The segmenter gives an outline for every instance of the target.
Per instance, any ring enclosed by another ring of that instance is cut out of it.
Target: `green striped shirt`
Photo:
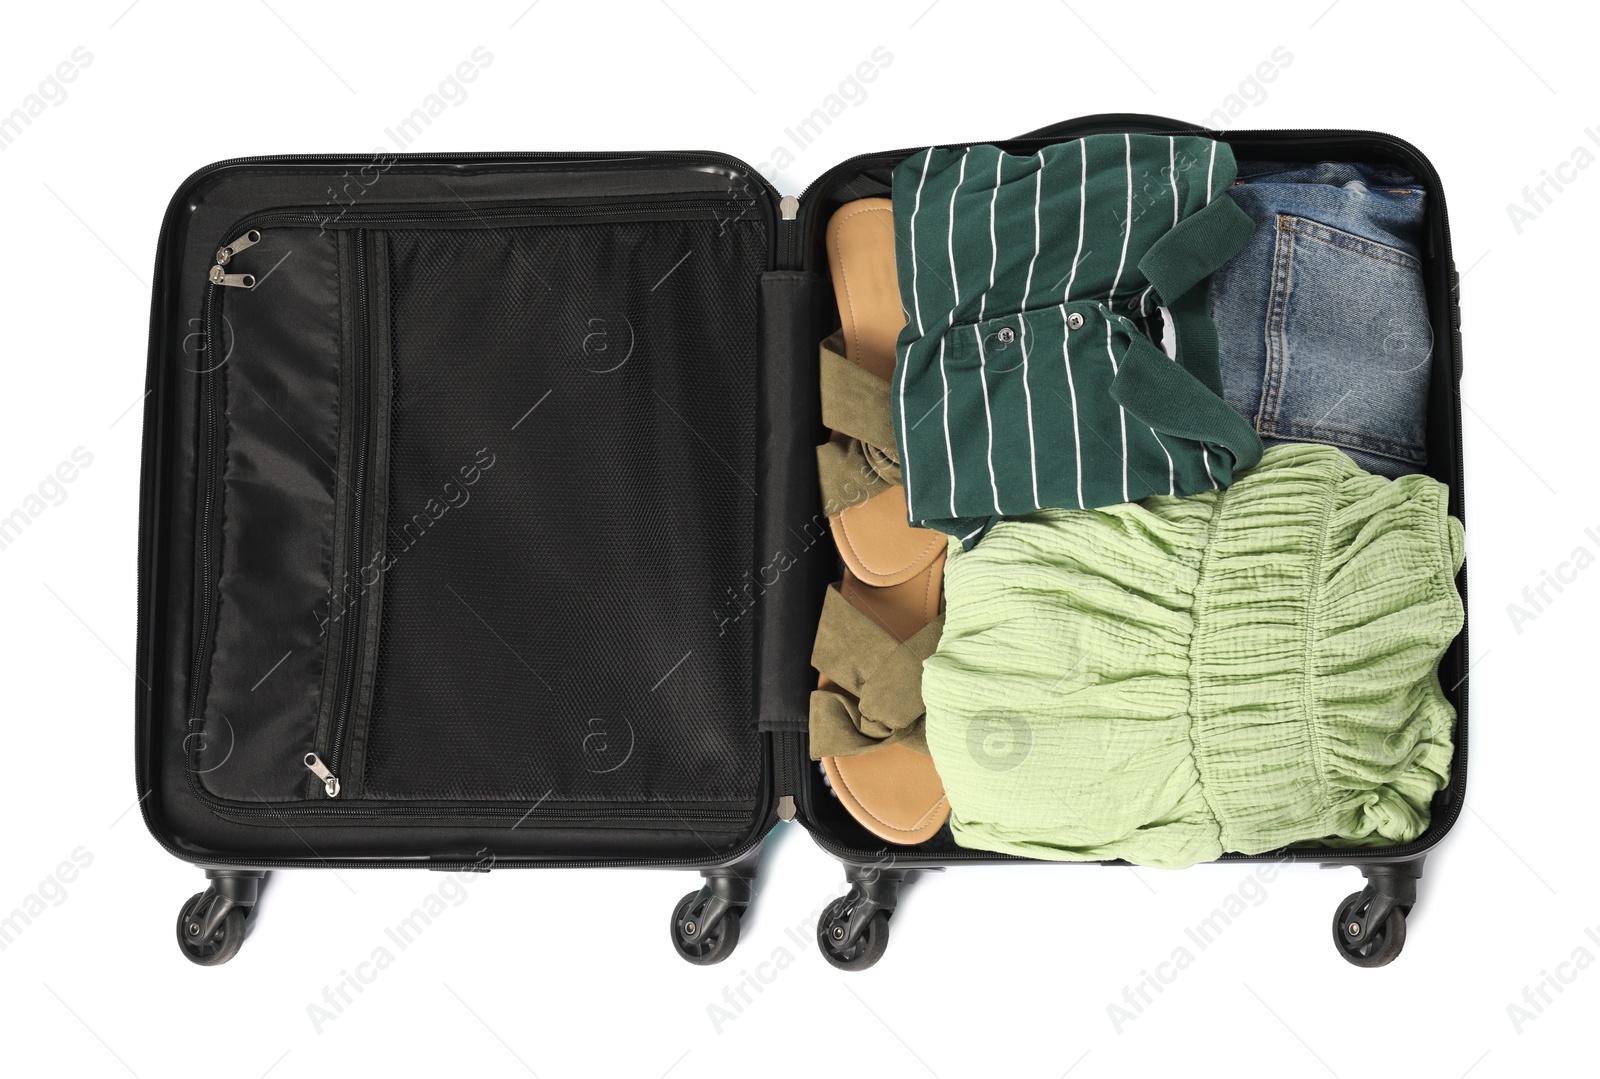
[[[1254,226],[1223,192],[1234,180],[1235,162],[1227,145],[1199,137],[1107,134],[1051,146],[1024,158],[987,145],[923,151],[900,164],[892,177],[898,276],[907,323],[898,340],[893,405],[910,521],[958,536],[969,548],[996,519],[1046,507],[1097,508],[1158,494],[1183,495],[1224,486],[1261,456],[1257,435],[1221,398],[1215,329],[1204,306],[1209,275],[1240,248]],[[1166,306],[1176,333],[1176,363],[1154,345],[1140,325]]]

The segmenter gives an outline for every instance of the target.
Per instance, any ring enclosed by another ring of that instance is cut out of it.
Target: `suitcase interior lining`
[[[192,493],[172,503],[181,528],[203,532],[205,490],[215,482],[210,575],[197,545],[182,552],[194,589],[167,587],[162,599],[191,606],[194,628],[174,619],[174,667],[196,672],[172,694],[157,772],[170,792],[150,820],[182,848],[305,854],[303,828],[316,828],[318,856],[443,857],[492,826],[500,854],[594,860],[621,857],[701,858],[746,843],[768,807],[770,761],[758,727],[754,659],[761,618],[730,618],[728,602],[754,565],[762,461],[757,404],[763,359],[757,286],[772,257],[772,216],[727,162],[704,154],[459,170],[396,169],[381,176],[384,199],[331,209],[312,203],[330,183],[314,169],[263,169],[179,194],[187,212],[177,302],[200,316],[209,290],[228,360],[214,376],[176,383],[183,412],[176,437],[194,447]],[[220,243],[253,226],[263,238],[226,268],[255,273],[258,289],[198,288]],[[333,799],[302,763],[307,750],[328,758],[342,783]],[[349,715],[338,717],[345,674],[351,676]],[[196,690],[199,722],[178,716]]]
[[[751,621],[723,623],[706,597],[738,581],[754,557],[756,330],[754,278],[765,258],[764,239],[753,223],[725,229],[703,211],[690,218],[572,226],[390,232],[383,245],[389,263],[392,336],[387,538],[393,565],[384,573],[383,611],[365,773],[367,797],[630,802],[748,797],[757,785],[759,741],[752,735]],[[479,482],[466,487],[461,467],[476,467]],[[458,503],[430,525],[430,508]]]

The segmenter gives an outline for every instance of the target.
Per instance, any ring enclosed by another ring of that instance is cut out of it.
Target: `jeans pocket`
[[[1419,260],[1407,252],[1304,217],[1277,214],[1271,290],[1266,327],[1266,363],[1257,426],[1264,437],[1326,443],[1396,462],[1396,474],[1426,463],[1425,432],[1432,340]]]

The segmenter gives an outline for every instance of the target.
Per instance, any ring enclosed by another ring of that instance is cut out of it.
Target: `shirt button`
[[[1083,315],[1077,312],[1072,312],[1067,315],[1066,323],[1069,329],[1075,330],[1081,328],[1084,323]]]
[[[1009,327],[1002,327],[996,334],[997,340],[1002,344],[1011,344],[1015,339],[1015,333],[1013,329]]]

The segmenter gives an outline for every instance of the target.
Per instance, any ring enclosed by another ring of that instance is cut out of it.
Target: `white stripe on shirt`
[[[1180,213],[1179,206],[1178,188],[1176,180],[1175,149],[1175,140],[1174,136],[1169,136],[1169,174],[1173,199],[1173,227],[1178,226]]]
[[[919,337],[926,336],[920,309],[920,298],[918,290],[918,262],[916,252],[916,219],[919,212],[922,193],[933,151],[931,147],[925,154],[924,166],[915,195],[914,203],[909,225],[910,241],[910,252],[912,267],[912,291],[913,307],[917,323]]]
[[[947,249],[952,276],[951,282],[954,298],[951,304],[947,326],[952,327],[956,311],[960,304],[959,278],[953,251],[954,221],[954,210],[959,189],[964,179],[965,167],[970,151],[964,151],[960,160],[957,182],[950,197],[947,230]],[[944,365],[944,348],[945,336],[941,335],[940,355],[941,375],[945,382],[944,430],[947,446],[947,459],[950,469],[951,516],[956,517],[956,478],[953,457],[953,443],[950,431],[948,409],[948,383]]]
[[[1131,231],[1131,222],[1133,187],[1131,169],[1131,137],[1125,133],[1125,149],[1126,153],[1125,170],[1127,181],[1127,198],[1125,215],[1123,221],[1123,243],[1121,257],[1113,284],[1106,300],[1107,308],[1114,308],[1114,300],[1125,266]]]
[[[1129,502],[1127,450],[1126,415],[1125,409],[1118,404],[1122,451],[1122,486],[1123,502]],[[1107,354],[1112,368],[1114,381],[1119,373],[1112,342],[1112,326],[1110,318],[1105,318],[1107,336],[1106,341]]]
[[[921,196],[933,150],[929,148],[925,153],[924,165],[917,190],[909,223],[910,241],[910,253],[912,265],[912,296],[919,337],[924,335],[917,285],[917,268],[915,223],[920,207]],[[911,439],[911,430],[906,423],[905,391],[910,365],[905,362],[907,356],[899,356],[900,377],[899,399],[901,428],[908,446]],[[902,479],[906,498],[908,519],[914,522],[917,518],[913,508],[909,458],[914,455],[902,448]],[[949,389],[946,385],[946,401]]]
[[[1077,246],[1069,273],[1067,284],[1063,297],[1063,303],[1069,302],[1072,287],[1082,253],[1085,229],[1086,188],[1087,170],[1086,151],[1083,140],[1079,139],[1077,144],[1080,150],[1081,174],[1079,200],[1079,222]]]
[[[1042,508],[1038,485],[1036,444],[1032,412],[1031,391],[1028,378],[1029,370],[1029,357],[1027,339],[1027,320],[1025,314],[1031,290],[1031,281],[1035,265],[1040,249],[1040,205],[1042,197],[1042,174],[1044,166],[1044,153],[1040,151],[1036,182],[1034,214],[1035,245],[1026,278],[1020,318],[1020,343],[1027,424],[1030,452],[1030,469],[1034,509]]]
[[[1080,510],[1084,507],[1082,480],[1083,472],[1081,456],[1081,443],[1077,402],[1070,358],[1070,330],[1067,324],[1067,312],[1064,304],[1062,308],[1063,328],[1063,356],[1070,393],[1073,422],[1077,497]]]
[[[1002,153],[997,155],[996,164],[995,184],[991,194],[991,200],[989,216],[989,233],[991,241],[991,264],[986,292],[980,298],[978,321],[983,321],[988,292],[993,290],[995,283],[995,274],[997,262],[997,246],[995,226],[996,202],[999,188],[1001,184],[1002,169],[1005,155]]]
[[[1179,222],[1179,208],[1178,189],[1176,181],[1175,148],[1175,140],[1174,136],[1168,136],[1169,142],[1169,179],[1173,200],[1173,225],[1175,229]],[[1146,301],[1154,286],[1151,282],[1140,295],[1138,306],[1138,310],[1141,315],[1147,314]]]
[[[996,475],[993,462],[993,438],[994,430],[986,378],[986,360],[984,343],[981,328],[974,323],[973,329],[979,350],[980,362],[980,376],[983,386],[983,397],[988,437],[987,450],[987,461],[996,515],[1003,513],[1000,506]],[[952,495],[952,516],[958,516],[955,509]]]
[[[941,334],[939,344],[939,366],[943,391],[942,401],[943,413],[943,424],[947,447],[947,457],[950,479],[950,517],[959,517],[956,507],[956,489],[955,480],[956,472],[953,457],[953,451],[950,433],[948,401],[950,391],[945,364],[945,354],[946,336]]]
[[[1125,170],[1127,182],[1127,202],[1123,225],[1123,243],[1121,257],[1114,281],[1106,302],[1108,312],[1114,305],[1114,296],[1124,269],[1131,232],[1132,195],[1133,189],[1131,169],[1131,137],[1125,133]],[[1122,480],[1123,502],[1129,501],[1126,420],[1125,410],[1119,402],[1119,424],[1121,431],[1122,453]],[[1114,380],[1119,373],[1112,345],[1112,329],[1110,319],[1106,319],[1107,338],[1107,354],[1112,366]]]
[[[1174,461],[1170,452],[1158,433],[1151,426],[1150,431],[1162,449],[1167,458],[1169,469],[1169,495],[1175,495],[1175,468]]]

